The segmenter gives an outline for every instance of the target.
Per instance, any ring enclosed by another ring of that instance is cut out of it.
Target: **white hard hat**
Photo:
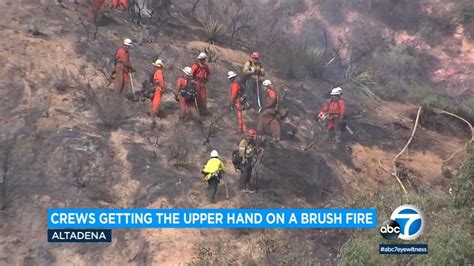
[[[158,59],[153,63],[152,64],[153,66],[160,67],[160,66],[162,67],[164,66],[163,61],[162,59]]]
[[[192,71],[191,67],[187,66],[189,67],[182,68],[184,69],[182,70],[187,76],[191,76],[192,75]]]
[[[340,87],[335,87],[337,88],[333,88],[331,91],[330,95],[338,95],[342,94],[342,88]]]
[[[263,81],[262,85],[263,83],[263,86],[268,86],[272,85],[271,81],[267,79],[268,80]]]
[[[134,43],[133,42],[131,39],[127,38],[125,40],[124,38],[123,45],[130,46]]]
[[[210,156],[211,158],[218,157],[219,157],[218,151],[216,150],[212,150]]]
[[[203,52],[202,52],[198,55],[197,59],[206,59],[207,58],[207,54]]]
[[[228,79],[230,79],[237,76],[237,75],[238,74],[233,71],[229,71],[227,75],[228,75]]]

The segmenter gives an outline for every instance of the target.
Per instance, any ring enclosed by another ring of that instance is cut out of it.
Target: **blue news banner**
[[[371,209],[48,209],[48,242],[110,242],[112,236],[111,229],[118,228],[347,228],[351,229],[360,228],[376,228],[376,209]]]

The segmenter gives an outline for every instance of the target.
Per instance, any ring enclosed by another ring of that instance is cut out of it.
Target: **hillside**
[[[337,263],[341,248],[349,238],[350,230],[322,230],[170,229],[114,230],[114,242],[108,245],[47,244],[46,237],[47,208],[292,208],[332,207],[361,193],[371,196],[396,183],[396,179],[383,169],[392,169],[391,160],[403,147],[411,134],[418,106],[408,102],[366,97],[348,85],[344,95],[348,103],[348,121],[355,134],[345,136],[345,146],[337,148],[326,142],[326,131],[311,120],[321,107],[329,90],[341,76],[337,75],[316,79],[310,78],[292,79],[285,77],[270,59],[266,69],[289,111],[289,116],[284,122],[281,142],[264,142],[265,156],[259,171],[258,193],[240,193],[236,186],[238,174],[231,166],[231,154],[242,136],[236,133],[234,114],[225,114],[207,145],[203,144],[210,125],[225,109],[229,88],[226,74],[228,70],[240,70],[252,49],[250,44],[232,46],[206,43],[204,33],[193,24],[194,18],[178,7],[174,7],[172,19],[161,25],[151,41],[142,28],[131,21],[127,12],[107,10],[95,40],[86,32],[94,27],[86,21],[87,5],[63,8],[55,4],[39,4],[18,2],[1,3],[0,62],[0,77],[1,161],[4,171],[5,208],[0,213],[0,264],[11,265],[83,265],[98,264],[103,265],[144,264],[178,265],[210,262],[216,265],[231,264],[301,264],[309,260],[331,265]],[[170,92],[162,100],[164,115],[154,127],[147,115],[148,103],[131,101],[112,94],[109,77],[115,50],[127,36],[139,42],[130,52],[132,64],[137,68],[135,86],[139,86],[152,69],[151,62],[158,56],[164,59],[166,86],[173,89],[182,68],[191,64],[199,52],[208,48],[217,60],[210,63],[212,74],[208,89],[211,116],[205,117],[203,133],[197,124],[178,122],[178,106]],[[468,126],[455,119],[426,110],[422,116],[415,138],[400,164],[404,183],[410,191],[449,190],[451,180],[447,177],[456,174],[465,156],[462,152],[444,164],[438,163],[464,147],[471,137]],[[218,149],[227,163],[230,199],[226,201],[223,189],[219,188],[216,205],[207,203],[199,171],[212,149]],[[470,82],[472,70],[465,67],[474,63],[472,44],[463,39],[460,57],[451,58],[437,50],[427,49],[442,63],[428,70],[441,81],[454,77],[457,82]],[[321,15],[312,10],[294,15],[294,23]],[[344,27],[327,24],[327,32],[333,41]],[[465,87],[452,92],[459,97],[471,98],[474,91]],[[245,118],[254,129],[257,115],[249,111]],[[399,33],[397,40],[411,40],[409,34]],[[456,68],[455,74],[448,74],[450,68]]]

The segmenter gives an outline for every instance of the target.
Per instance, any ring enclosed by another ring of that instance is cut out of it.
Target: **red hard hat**
[[[246,131],[248,137],[255,138],[257,136],[257,132],[253,129],[248,129],[247,132]]]
[[[260,53],[257,51],[256,51],[252,53],[251,56],[252,58],[258,60],[260,57]]]

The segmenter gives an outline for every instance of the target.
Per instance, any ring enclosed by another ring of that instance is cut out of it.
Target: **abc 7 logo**
[[[380,228],[380,233],[385,239],[389,240],[393,240],[398,238],[404,240],[414,240],[420,236],[424,228],[424,220],[423,213],[416,207],[412,205],[402,205],[396,209],[392,214],[389,220],[385,221]]]

